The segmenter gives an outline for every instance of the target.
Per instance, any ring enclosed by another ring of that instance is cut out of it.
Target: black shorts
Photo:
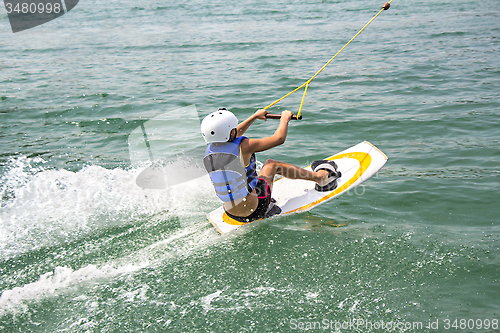
[[[247,223],[256,220],[264,218],[266,214],[270,204],[271,200],[271,189],[267,181],[262,178],[258,178],[257,184],[255,188],[258,198],[258,205],[253,213],[247,216],[243,217],[237,216],[230,214],[226,211],[226,214],[231,218],[237,221]]]

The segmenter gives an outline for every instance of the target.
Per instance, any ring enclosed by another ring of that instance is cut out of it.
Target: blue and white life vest
[[[214,186],[217,196],[224,202],[228,202],[243,198],[253,191],[257,183],[256,161],[254,153],[252,156],[249,164],[245,167],[242,159],[240,145],[241,141],[247,137],[241,136],[230,142],[220,143],[210,143],[206,149],[203,161],[206,169]]]

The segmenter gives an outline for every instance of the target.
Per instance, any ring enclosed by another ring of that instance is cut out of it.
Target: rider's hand
[[[266,114],[270,113],[266,110],[264,109],[260,109],[254,113],[258,120],[259,119],[266,121],[267,120],[266,115]]]
[[[294,114],[290,111],[286,110],[284,111],[283,111],[281,115],[281,119],[288,122],[290,121],[293,115]]]

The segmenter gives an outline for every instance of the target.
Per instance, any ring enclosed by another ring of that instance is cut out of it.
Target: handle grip
[[[281,115],[279,114],[266,114],[266,118],[269,119],[281,119]],[[302,118],[302,116],[297,117],[296,115],[293,115],[291,119],[294,120],[301,120]]]

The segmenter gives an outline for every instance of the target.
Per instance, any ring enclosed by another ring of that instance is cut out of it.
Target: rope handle
[[[281,119],[281,115],[279,114],[267,114],[264,116],[268,119]],[[294,115],[293,114],[291,120],[301,120],[302,118],[302,116]]]

